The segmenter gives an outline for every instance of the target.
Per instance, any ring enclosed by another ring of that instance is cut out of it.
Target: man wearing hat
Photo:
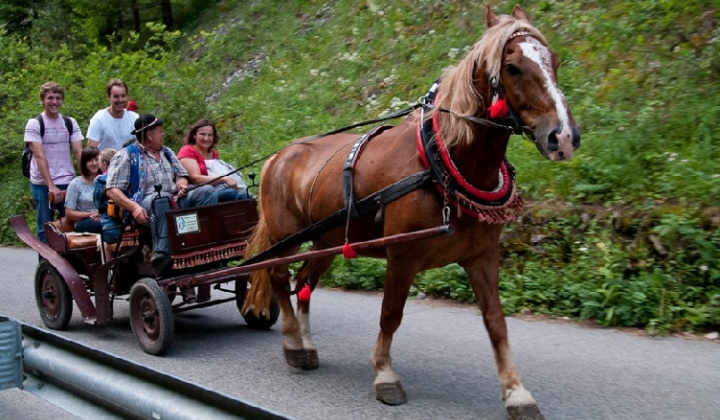
[[[164,261],[169,254],[170,248],[167,221],[164,214],[170,207],[168,199],[154,200],[157,196],[156,186],[161,186],[160,194],[171,199],[176,195],[178,208],[209,205],[217,203],[217,192],[211,184],[188,190],[188,174],[172,150],[163,145],[163,121],[150,114],[144,114],[135,121],[135,130],[131,133],[136,136],[137,141],[117,152],[108,169],[106,188],[107,196],[124,209],[140,224],[150,225],[153,239],[153,254],[150,263],[157,265]]]

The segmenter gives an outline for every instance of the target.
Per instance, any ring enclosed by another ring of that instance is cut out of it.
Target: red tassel
[[[309,302],[311,297],[311,290],[308,284],[305,284],[305,285],[297,294],[298,301],[307,302]]]
[[[344,258],[349,259],[357,258],[356,257],[357,255],[348,242],[346,242],[343,247],[343,254]]]
[[[506,100],[503,98],[499,98],[496,102],[491,105],[488,110],[489,111],[489,115],[491,119],[500,119],[504,118],[508,115],[509,111]]]

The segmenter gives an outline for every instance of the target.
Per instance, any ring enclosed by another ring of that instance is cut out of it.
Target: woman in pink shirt
[[[220,173],[213,175],[208,173],[208,166],[219,160],[219,155],[215,149],[219,141],[215,125],[207,119],[201,119],[190,127],[188,134],[183,140],[184,145],[180,150],[177,157],[188,172],[190,182],[196,185],[209,183],[217,188],[218,202],[233,201],[251,198],[244,185],[239,185],[238,180],[242,181],[238,174],[219,177]]]

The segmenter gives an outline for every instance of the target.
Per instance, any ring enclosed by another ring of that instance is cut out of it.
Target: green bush
[[[720,284],[718,223],[720,202],[720,33],[714,1],[679,2],[666,0],[583,2],[561,0],[524,6],[562,60],[557,79],[582,130],[582,146],[570,162],[546,162],[530,142],[513,137],[507,150],[527,200],[546,204],[532,207],[519,223],[508,226],[504,236],[500,291],[505,312],[532,311],[595,321],[603,325],[645,327],[654,332],[719,328]],[[447,67],[456,63],[484,32],[483,8],[474,1],[349,1],[323,2],[291,0],[279,7],[273,2],[211,2],[200,16],[190,12],[204,9],[200,2],[182,0],[181,25],[188,33],[165,31],[157,25],[148,25],[141,34],[123,33],[97,40],[98,19],[72,25],[92,4],[43,22],[28,39],[0,31],[0,119],[8,134],[0,141],[0,170],[6,185],[0,192],[2,220],[20,212],[34,218],[27,182],[20,174],[18,161],[25,122],[40,111],[37,95],[40,84],[52,79],[67,87],[67,98],[63,112],[77,118],[84,133],[92,113],[107,105],[103,86],[112,76],[125,79],[142,112],[151,112],[166,120],[166,142],[177,150],[184,129],[204,116],[216,122],[221,135],[220,152],[226,160],[259,174],[264,159],[293,139],[322,132],[378,116],[415,102]],[[384,261],[360,259],[335,263],[324,284],[369,290],[383,287]],[[420,274],[414,289],[430,295],[468,301],[474,300],[463,272],[457,265]],[[0,227],[0,243],[18,243],[6,223]],[[501,1],[493,5],[497,13],[508,13],[515,2]]]

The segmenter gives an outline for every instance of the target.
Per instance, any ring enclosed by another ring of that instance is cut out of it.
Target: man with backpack
[[[44,224],[52,220],[53,216],[51,204],[57,209],[60,217],[64,217],[64,191],[75,176],[75,170],[71,156],[71,151],[75,158],[76,163],[79,168],[82,148],[83,136],[75,119],[62,116],[59,112],[64,100],[64,88],[55,82],[45,82],[40,89],[40,99],[44,108],[44,112],[34,118],[29,119],[25,129],[24,142],[30,146],[32,157],[28,159],[22,159],[25,170],[25,161],[29,161],[29,170],[30,186],[37,213],[37,236],[41,241],[46,242]]]

